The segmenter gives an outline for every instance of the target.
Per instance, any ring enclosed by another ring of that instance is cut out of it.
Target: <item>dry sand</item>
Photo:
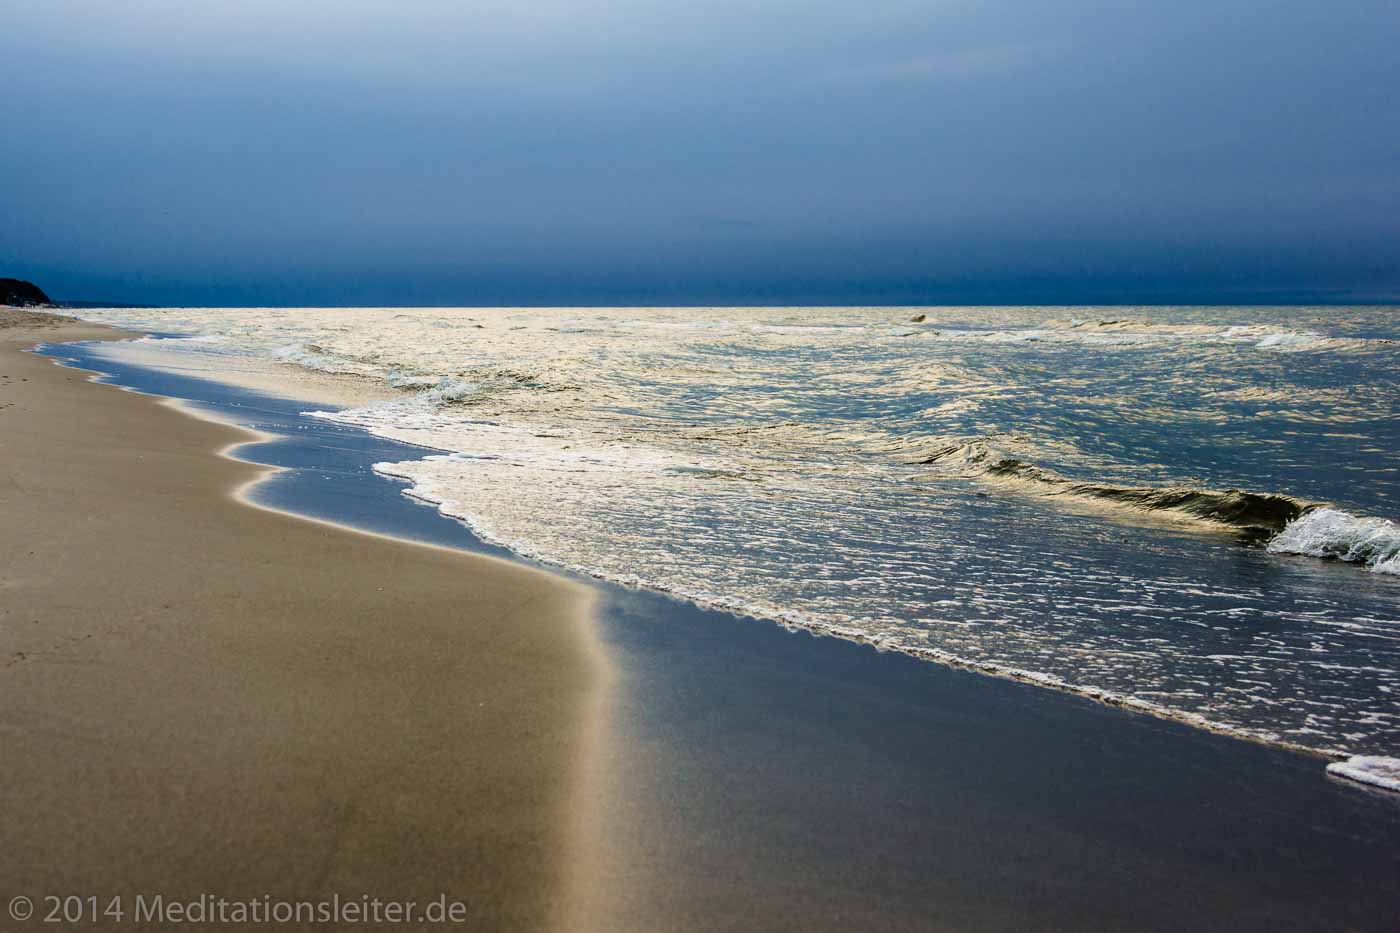
[[[493,559],[381,539],[250,507],[230,494],[262,471],[214,453],[248,437],[238,429],[185,416],[166,402],[106,387],[22,349],[38,342],[119,337],[119,333],[37,314],[0,310],[0,653],[0,843],[5,897],[63,895],[136,896],[317,899],[332,896],[426,901],[441,895],[467,903],[470,929],[539,929],[560,924],[576,815],[575,782],[602,671],[590,630],[588,590],[547,574]]]

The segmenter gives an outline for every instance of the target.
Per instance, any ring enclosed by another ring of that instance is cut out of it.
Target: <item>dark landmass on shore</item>
[[[48,307],[54,304],[44,291],[34,284],[24,280],[9,278],[0,278],[0,306],[18,307],[22,308],[33,307]]]
[[[0,307],[23,308],[47,308],[70,309],[97,308],[151,308],[155,305],[136,304],[106,301],[50,298],[40,287],[29,281],[13,278],[0,278]]]

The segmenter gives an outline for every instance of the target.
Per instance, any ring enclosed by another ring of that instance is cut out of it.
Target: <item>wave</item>
[[[981,439],[975,441],[947,445],[916,462],[950,466],[969,476],[990,477],[1003,483],[1020,485],[1039,495],[1073,498],[1146,512],[1166,512],[1177,516],[1229,527],[1250,538],[1263,539],[1278,534],[1305,514],[1323,506],[1282,494],[1213,489],[1189,486],[1161,487],[1141,487],[1077,481],[1004,453]]]
[[[1269,553],[1301,555],[1358,564],[1372,572],[1400,576],[1400,525],[1386,519],[1354,515],[1327,504],[1307,501],[1285,494],[1187,486],[1145,487],[1077,481],[1005,453],[982,439],[944,445],[918,460],[917,464],[949,467],[965,476],[987,479],[1041,496],[1070,498],[1143,512],[1159,512],[1232,529],[1247,544],[1263,544]]]
[[[1400,527],[1390,520],[1357,516],[1334,508],[1326,507],[1313,510],[1294,521],[1268,543],[1267,550],[1273,553],[1297,554],[1362,564],[1366,569],[1379,573],[1400,575]]]
[[[1339,341],[1314,331],[1283,330],[1267,325],[1234,325],[1222,328],[1208,324],[1194,324],[1156,323],[1128,319],[1118,320],[1086,321],[1080,320],[1046,322],[1046,327],[1086,334],[1110,334],[1148,338],[1153,337],[1167,339],[1197,339],[1251,345],[1257,349],[1290,350],[1315,350],[1338,345]]]
[[[1085,320],[1081,319],[1050,319],[1033,326],[998,329],[981,329],[962,326],[945,327],[934,324],[894,336],[906,336],[918,333],[934,339],[1002,343],[1084,344],[1107,349],[1194,342],[1208,344],[1250,346],[1256,349],[1280,351],[1308,351],[1332,349],[1360,349],[1375,341],[1332,337],[1315,331],[1286,329],[1264,324],[1225,325],[1219,324],[1151,322],[1132,319]],[[925,324],[928,315],[919,315],[909,321],[914,325]]]
[[[1355,781],[1395,792],[1400,792],[1400,759],[1380,756],[1353,756],[1346,760],[1330,763],[1326,769],[1327,773],[1347,778]]]
[[[293,343],[275,347],[269,351],[268,356],[273,360],[299,366],[314,371],[336,373],[356,373],[356,369],[350,366],[348,361],[328,352],[322,347],[314,343]]]

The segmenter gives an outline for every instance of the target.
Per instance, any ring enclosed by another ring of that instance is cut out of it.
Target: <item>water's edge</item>
[[[1395,797],[1325,774],[1314,756],[1227,739],[1151,716],[1127,716],[1102,704],[854,644],[695,607],[661,594],[590,580],[603,593],[596,616],[623,681],[608,716],[618,741],[596,789],[607,833],[587,911],[597,928],[659,928],[730,903],[775,929],[824,929],[838,914],[858,926],[927,930],[931,917],[995,918],[1016,915],[1080,928],[1323,929],[1345,917],[1354,928],[1383,930],[1400,895],[1387,863],[1400,841],[1400,813]],[[409,449],[362,432],[304,418],[304,404],[186,377],[80,358],[82,347],[48,347],[45,354],[108,373],[98,381],[173,399],[276,436],[242,445],[238,459],[279,468],[254,491],[261,505],[378,534],[521,560],[402,495],[403,486],[374,474],[373,462]],[[1178,901],[1131,897],[1136,878],[1168,872],[1187,894]],[[1240,872],[1268,852],[1268,873]],[[984,882],[994,877],[1007,883],[990,899]],[[1086,840],[1067,849],[1066,831]]]
[[[133,391],[174,399],[248,428],[250,419],[269,439],[236,445],[228,454],[250,464],[283,468],[289,472],[270,474],[241,492],[256,504],[368,532],[449,547],[522,563],[598,587],[613,595],[644,590],[665,605],[675,601],[746,621],[836,639],[954,669],[1051,690],[1107,706],[1239,740],[1333,762],[1348,760],[1348,751],[1314,747],[1090,685],[1072,683],[1054,675],[971,659],[934,648],[912,646],[793,612],[771,617],[744,611],[745,605],[736,601],[631,584],[552,561],[513,542],[497,540],[465,514],[456,514],[408,480],[385,468],[387,462],[422,458],[442,451],[383,437],[364,428],[308,414],[309,404],[200,377],[175,375],[140,365],[94,357],[83,343],[43,345],[35,350],[61,363],[99,373],[95,380]],[[394,498],[410,505],[392,528],[348,521],[339,502],[305,496],[307,483],[296,478],[310,467],[304,462],[281,463],[267,456],[282,440],[296,434],[325,435],[339,448],[354,440],[373,456],[362,466],[366,477]]]

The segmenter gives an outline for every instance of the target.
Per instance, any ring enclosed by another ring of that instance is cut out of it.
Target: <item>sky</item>
[[[7,35],[0,76],[0,275],[31,279],[57,298],[191,305],[876,304],[1396,301],[1400,292],[1400,3],[1308,0],[923,0],[668,0],[396,0],[122,0],[0,0]]]

